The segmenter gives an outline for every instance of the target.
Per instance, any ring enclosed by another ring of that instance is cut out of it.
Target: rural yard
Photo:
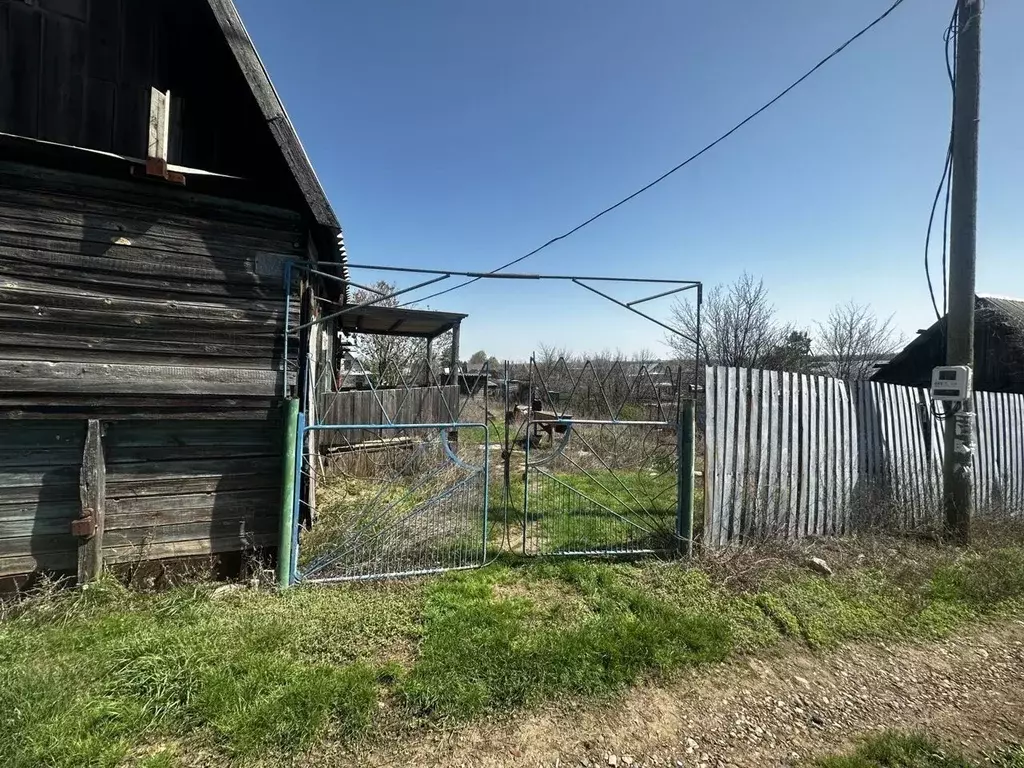
[[[1020,766],[1024,624],[1024,548],[1011,530],[1002,529],[967,552],[888,538],[752,549],[695,561],[624,564],[506,558],[482,570],[394,582],[298,588],[278,595],[256,585],[171,587],[155,593],[134,592],[107,580],[80,592],[50,591],[7,606],[0,627],[1,752],[10,766],[160,766],[268,765],[605,766],[819,766],[819,760],[857,750],[862,738],[893,731],[927,738],[976,762],[864,763],[870,765]],[[828,562],[831,577],[809,567],[810,557]]]
[[[751,2],[560,0],[508,3],[450,0],[0,0],[0,768],[1014,768],[1024,768],[1024,298],[1020,245],[1021,2],[878,0]],[[985,18],[985,117],[981,117],[982,14]]]

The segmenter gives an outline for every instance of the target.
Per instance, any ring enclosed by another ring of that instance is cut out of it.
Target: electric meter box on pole
[[[972,382],[972,372],[970,366],[941,366],[933,369],[930,392],[932,400],[948,402],[964,402],[970,397]]]

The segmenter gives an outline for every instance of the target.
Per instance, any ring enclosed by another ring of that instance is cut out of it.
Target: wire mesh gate
[[[580,555],[625,555],[672,552],[681,545],[678,525],[679,493],[678,408],[683,386],[681,369],[657,364],[620,361],[568,361],[560,358],[474,371],[444,378],[426,366],[413,371],[407,368],[368,379],[363,390],[338,391],[323,381],[315,423],[299,427],[300,477],[314,489],[307,502],[297,499],[294,580],[324,582],[404,576],[483,566],[501,553]]]
[[[585,361],[574,367],[562,359],[544,366],[533,360],[530,366],[531,403],[525,431],[522,551],[527,554],[598,555],[667,553],[679,547],[678,499],[679,495],[678,405],[681,386],[681,370],[651,364],[616,361]]]

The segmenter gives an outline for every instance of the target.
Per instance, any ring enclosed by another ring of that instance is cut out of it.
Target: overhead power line
[[[610,206],[597,213],[571,229],[549,240],[535,249],[492,270],[491,274],[497,273],[522,262],[554,244],[567,238],[647,191],[671,176],[721,143],[773,106],[861,37],[883,21],[906,0],[895,0],[884,12],[830,53],[774,97],[714,140],[654,180]],[[419,303],[454,291],[476,282],[482,278],[474,277],[456,285],[434,293],[410,303]]]
[[[929,292],[937,320],[941,321],[946,314],[948,293],[947,282],[948,269],[947,265],[948,253],[950,201],[955,118],[956,110],[956,61],[958,25],[958,8],[954,8],[953,15],[944,33],[946,68],[952,94],[952,105],[949,138],[942,176],[933,200],[926,233],[924,265]],[[940,312],[931,275],[930,260],[930,249],[932,230],[939,201],[943,193],[945,189],[945,198],[943,220],[941,272],[942,276],[942,311]]]

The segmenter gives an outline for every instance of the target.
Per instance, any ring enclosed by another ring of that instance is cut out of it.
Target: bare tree
[[[358,337],[357,350],[354,355],[377,387],[390,388],[415,383],[413,377],[422,378],[422,370],[426,357],[426,341],[417,338],[377,334],[363,334]],[[352,297],[352,304],[368,303],[386,296],[375,304],[381,307],[398,307],[402,298],[393,296],[395,286],[385,281],[380,281],[371,286],[375,291],[358,290]]]
[[[768,365],[779,348],[783,347],[792,329],[777,322],[775,309],[768,299],[768,292],[762,280],[756,280],[746,272],[730,286],[719,285],[706,292],[702,306],[700,336],[706,361],[714,365],[759,368]],[[693,340],[698,337],[696,304],[686,301],[676,301],[671,310],[673,327]],[[681,360],[692,359],[694,352],[693,342],[670,333],[665,340]]]
[[[851,300],[848,304],[834,306],[825,323],[817,323],[820,337],[816,340],[819,356],[829,363],[829,372],[839,378],[854,380],[868,378],[873,374],[875,364],[891,355],[903,345],[903,339],[892,326],[892,316],[882,321],[872,312],[869,305],[860,305]]]

